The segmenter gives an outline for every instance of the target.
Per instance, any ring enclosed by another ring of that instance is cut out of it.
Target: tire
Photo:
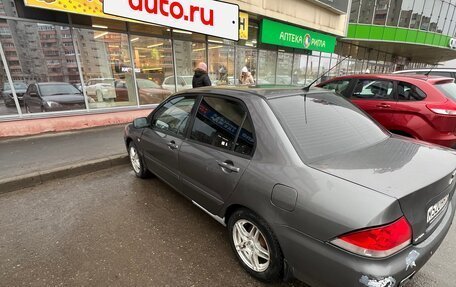
[[[230,243],[232,249],[243,268],[252,276],[259,280],[269,283],[281,280],[283,276],[283,255],[279,244],[273,232],[264,220],[248,209],[237,209],[230,217],[228,221],[228,227]]]
[[[149,171],[145,166],[142,158],[133,142],[130,142],[128,150],[130,161],[132,168],[138,178],[142,178],[142,179],[150,177],[151,173]]]

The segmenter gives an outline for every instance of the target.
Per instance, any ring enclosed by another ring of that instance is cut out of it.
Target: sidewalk
[[[114,126],[53,134],[49,134],[5,140],[0,140],[0,194],[9,191],[34,185],[52,179],[86,173],[128,162],[126,149],[123,142],[123,136],[124,124]]]

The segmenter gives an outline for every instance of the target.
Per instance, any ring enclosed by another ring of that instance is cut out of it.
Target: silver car
[[[125,128],[125,141],[135,174],[142,179],[153,174],[170,185],[222,224],[227,226],[229,239],[234,253],[245,270],[257,279],[267,282],[297,278],[313,286],[335,286],[394,287],[403,285],[414,276],[436,250],[449,230],[455,213],[456,153],[445,148],[391,135],[345,99],[327,90],[277,89],[262,89],[252,88],[234,89],[206,87],[176,94],[161,104],[146,118],[137,119]]]

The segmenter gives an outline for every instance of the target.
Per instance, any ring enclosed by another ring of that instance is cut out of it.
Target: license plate
[[[440,213],[446,206],[448,202],[449,196],[450,195],[447,195],[439,201],[428,209],[427,214],[427,222],[428,224],[432,222]]]

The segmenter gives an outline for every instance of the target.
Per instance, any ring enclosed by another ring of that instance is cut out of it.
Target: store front
[[[240,85],[241,70],[245,68],[251,73],[256,84],[267,85],[306,85],[337,62],[342,57],[337,54],[336,35],[343,36],[343,29],[332,33],[317,31],[283,23],[287,19],[269,20],[251,12],[241,12],[239,19],[239,40],[235,40],[192,31],[131,21],[125,21],[113,16],[104,15],[100,17],[27,7],[22,0],[1,0],[0,5],[0,83],[2,91],[0,102],[0,120],[9,120],[48,116],[60,116],[69,114],[106,112],[155,106],[174,92],[191,88],[194,68],[200,62],[207,63],[209,77],[214,85]],[[33,107],[23,104],[23,95],[30,84],[36,84],[38,97],[47,96]],[[101,4],[97,2],[77,3],[68,9],[87,14],[101,13]],[[79,97],[78,104],[44,95],[47,90],[72,93]],[[342,27],[347,18],[343,12],[316,6],[320,10],[339,19]],[[29,0],[27,4],[38,3],[42,6],[49,2],[59,6],[61,2]],[[271,38],[271,30],[280,33]],[[56,84],[68,84],[64,88]],[[334,76],[338,71],[331,71]]]

